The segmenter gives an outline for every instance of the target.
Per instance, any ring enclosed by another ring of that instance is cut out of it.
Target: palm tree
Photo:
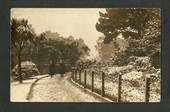
[[[22,53],[24,46],[25,48],[25,44],[27,41],[31,41],[35,35],[35,34],[31,25],[29,23],[28,25],[28,20],[23,19],[19,20],[12,18],[11,23],[11,47],[14,47],[15,48],[17,52],[18,63],[19,75],[18,73],[19,77],[19,82],[22,83],[21,65],[21,51]]]

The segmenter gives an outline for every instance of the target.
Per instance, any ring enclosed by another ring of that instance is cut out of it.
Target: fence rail
[[[101,87],[99,91],[101,92],[99,92],[95,91],[96,87],[95,89],[94,83],[95,77],[95,72],[93,71],[89,72],[92,73],[88,75],[91,75],[91,85],[88,85],[87,82],[87,70],[83,70],[73,69],[72,72],[72,80],[79,84],[83,86],[84,88],[91,89],[92,92],[95,92],[99,94],[103,97],[107,97],[111,99],[114,99],[115,102],[115,98],[108,97],[108,95],[106,95],[105,90],[105,80],[106,82],[105,77],[106,77],[104,72],[102,70],[101,73]],[[118,76],[118,85],[117,83],[118,88],[117,93],[117,97],[116,101],[118,102],[122,102],[122,97],[121,99],[122,95],[122,76],[121,72]],[[150,94],[150,79],[151,81],[150,77],[146,77],[145,80],[145,92],[144,96],[145,102],[149,102]],[[84,77],[84,80],[82,80],[82,77]]]

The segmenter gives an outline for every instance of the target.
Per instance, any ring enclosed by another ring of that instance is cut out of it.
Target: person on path
[[[59,71],[60,75],[62,78],[65,72],[65,65],[63,61],[60,62]]]
[[[49,70],[49,74],[51,78],[52,78],[55,73],[55,65],[54,61],[50,61]]]

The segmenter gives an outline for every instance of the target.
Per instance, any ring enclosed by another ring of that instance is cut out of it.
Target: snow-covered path
[[[31,79],[29,80],[24,80],[23,83],[15,82],[11,83],[10,90],[10,100],[13,102],[26,102],[27,100],[26,99],[27,95],[29,92],[31,85],[36,79]]]
[[[19,83],[18,81],[16,82],[11,82],[10,85],[10,100],[13,102],[27,102],[27,99],[26,99],[30,90],[30,89],[32,85],[37,79],[41,79],[41,78],[49,76],[46,74],[45,75],[41,75],[32,77],[32,79],[23,80],[23,83]]]
[[[34,87],[33,90],[32,97],[30,99],[31,102],[103,102],[104,100],[99,98],[80,88],[75,86],[71,81],[70,83],[70,74],[64,74],[66,75],[62,78],[58,74],[52,78],[51,77],[47,77],[38,81]]]

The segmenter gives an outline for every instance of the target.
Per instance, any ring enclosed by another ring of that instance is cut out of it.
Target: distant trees
[[[83,39],[75,39],[73,36],[65,37],[60,36],[57,32],[54,33],[50,31],[42,32],[42,33],[38,35],[34,33],[34,31],[32,27],[28,22],[28,20],[24,19],[18,19],[12,18],[11,21],[11,42],[10,40],[11,46],[10,45],[11,51],[11,69],[17,64],[18,64],[19,70],[18,74],[20,83],[22,83],[21,65],[21,61],[26,61],[28,60],[33,62],[37,65],[40,72],[43,73],[44,71],[48,66],[50,60],[52,60],[56,63],[60,61],[61,60],[67,63],[71,64],[71,66],[74,66],[77,60],[84,57],[89,55],[90,50],[86,44],[85,44]]]
[[[113,42],[107,43],[102,42],[104,41],[104,37],[99,37],[97,41],[97,45],[95,47],[99,54],[100,60],[103,61],[108,61],[111,57],[112,59],[112,57],[114,54],[115,49],[114,44]]]
[[[24,19],[19,20],[15,19],[12,19],[11,22],[11,47],[13,50],[14,48],[16,52],[15,56],[16,54],[18,62],[19,73],[18,71],[19,79],[20,83],[22,83],[21,65],[21,54],[25,46],[27,41],[31,41],[32,39],[35,35],[35,34],[31,25],[27,23],[29,22],[28,21]]]
[[[36,36],[33,40],[33,47],[32,48],[33,50],[31,54],[31,59],[36,63],[38,68],[41,74],[42,70],[42,65],[41,67],[42,64],[41,63],[46,60],[42,60],[46,58],[45,55],[46,54],[48,54],[48,51],[47,53],[44,43],[45,45],[46,40],[44,32],[42,33],[41,34]]]
[[[124,37],[124,38],[128,43],[129,45],[125,51],[121,51],[127,58],[132,55],[135,56],[152,56],[150,55],[157,53],[155,52],[160,52],[160,11],[159,9],[151,8],[144,8],[146,9],[140,8],[108,8],[107,10],[106,8],[106,13],[99,12],[100,16],[97,23],[96,24],[96,30],[104,34],[105,38],[104,39],[104,43],[108,43],[114,41],[116,41],[117,35],[121,33]],[[120,52],[119,49],[118,52]],[[116,53],[119,54],[121,53]]]
[[[63,60],[64,62],[72,64],[73,67],[78,59],[79,61],[79,59],[84,57],[85,56],[89,55],[89,52],[90,50],[86,44],[85,44],[83,39],[74,39],[74,37],[72,36],[67,37],[69,38],[64,38],[64,37],[57,35],[53,37],[55,38],[49,38],[47,37],[49,36],[45,35],[47,40],[45,44],[47,47],[48,45],[48,50],[49,58],[50,58],[55,61],[58,61]]]
[[[45,31],[47,32],[44,32],[34,38],[34,45],[32,59],[37,64],[40,71],[41,72],[43,72],[45,66],[44,66],[45,64],[48,65],[50,60],[54,61],[54,63],[59,63],[61,60],[67,63],[71,64],[71,66],[74,66],[77,60],[79,60],[79,59],[89,55],[89,52],[90,50],[86,44],[85,44],[83,39],[74,39],[73,35],[66,38],[61,36],[57,33],[56,32],[54,33],[50,31]]]

